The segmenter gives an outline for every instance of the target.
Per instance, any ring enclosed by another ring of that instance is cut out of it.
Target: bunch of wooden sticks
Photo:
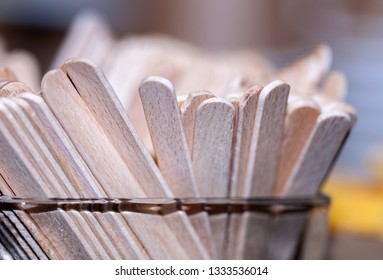
[[[14,81],[16,75],[4,74],[0,102],[0,190],[3,195],[25,197],[93,198],[98,197],[125,198],[214,197],[226,198],[315,196],[355,121],[354,109],[343,103],[345,84],[343,76],[335,71],[328,74],[331,58],[330,48],[321,45],[308,55],[282,70],[275,70],[261,57],[255,54],[220,54],[213,57],[184,43],[161,37],[144,37],[114,41],[105,26],[99,28],[100,22],[87,15],[76,22],[57,57],[71,57],[77,55],[93,58],[101,67],[85,59],[79,58],[68,60],[56,70],[47,73],[42,80],[40,93],[35,94],[23,83]],[[259,213],[209,215],[203,211],[188,216],[182,210],[166,215],[151,215],[135,212],[83,212],[58,210],[48,212],[2,211],[3,220],[12,224],[19,248],[17,254],[24,258],[47,259],[190,259],[293,258],[307,212],[275,219]],[[182,94],[198,89],[205,89],[177,96],[174,88]],[[82,36],[74,36],[80,28]]]

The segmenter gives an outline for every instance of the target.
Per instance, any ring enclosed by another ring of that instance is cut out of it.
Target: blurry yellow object
[[[372,183],[364,182],[357,182],[343,178],[331,178],[324,187],[324,193],[328,194],[332,200],[330,211],[330,227],[332,231],[346,231],[352,233],[367,235],[371,235],[383,237],[383,185],[376,182]]]

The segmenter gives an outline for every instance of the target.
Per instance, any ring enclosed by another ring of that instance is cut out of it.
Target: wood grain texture
[[[5,156],[1,158],[1,174],[16,195],[27,197],[45,197],[50,195],[47,179],[41,176],[41,172],[35,168],[36,164],[31,161],[31,157],[26,154],[15,137],[13,127],[10,127],[9,123],[5,122],[9,114],[4,105],[0,101],[0,111],[2,115],[2,121],[0,124],[1,153]],[[80,230],[67,213],[60,211],[56,211],[48,213],[31,214],[37,225],[48,238],[56,253],[54,257],[60,257],[66,259],[87,259],[96,257],[88,245]],[[49,248],[43,248],[45,252],[50,253]]]
[[[141,142],[128,118],[126,113],[110,85],[106,79],[100,68],[84,60],[68,60],[62,67],[75,86],[81,97],[86,103],[96,120],[118,152],[148,198],[149,197],[172,197],[173,195],[170,189],[152,158]],[[176,229],[176,223],[178,228],[174,233],[181,244],[189,244],[184,246],[190,253],[190,258],[204,258],[207,256],[201,242],[190,224],[190,222],[185,215],[180,212],[172,215],[172,219],[164,217],[170,227]]]
[[[331,165],[346,136],[350,130],[352,125],[350,116],[346,113],[339,110],[329,110],[321,113],[317,120],[316,124],[306,144],[301,156],[294,167],[288,180],[283,195],[313,195],[317,192]]]
[[[191,155],[193,155],[194,136],[195,120],[198,106],[205,100],[211,98],[216,97],[212,93],[205,91],[198,91],[196,92],[192,92],[188,94],[180,109],[183,127],[185,132],[185,136]]]
[[[244,191],[240,196],[271,196],[275,185],[280,151],[282,144],[285,116],[287,104],[287,100],[289,93],[289,86],[281,81],[274,81],[263,88],[259,95],[253,133],[249,153],[246,179]]]
[[[234,118],[235,110],[233,104],[222,98],[211,98],[202,102],[197,109],[195,119],[195,130],[192,159],[193,165],[198,186],[203,197],[228,197],[229,193],[231,154],[233,136]],[[210,222],[212,226],[212,231],[218,258],[223,258],[225,250],[227,238],[226,230],[227,228],[227,215],[222,214],[209,217]]]
[[[101,127],[93,116],[86,104],[81,98],[64,72],[60,71],[54,71],[47,74],[44,78],[42,86],[42,94],[62,126],[89,167],[95,177],[109,197],[146,197],[146,195],[129,171],[120,155],[116,150]],[[149,217],[143,223],[141,215],[134,213],[124,213],[123,215],[138,239],[143,244],[145,251],[140,252],[141,258],[146,255],[146,250],[150,257],[158,259],[179,258],[183,259],[188,257],[184,248],[176,245],[178,240],[170,229],[165,219],[161,217]],[[197,247],[192,247],[190,253],[199,252]],[[159,238],[163,238],[163,242],[157,244]],[[136,247],[141,248],[137,243]],[[159,228],[157,224],[162,224]]]
[[[30,115],[26,114],[16,102],[9,100],[6,104],[19,124],[29,137],[29,141],[33,143],[34,147],[38,153],[46,168],[42,168],[47,174],[52,182],[51,185],[51,190],[54,196],[59,197],[68,197],[77,198],[81,196],[78,190],[74,187],[73,180],[70,180],[64,171],[61,164],[56,159],[42,137],[41,131],[34,125],[29,117]],[[80,213],[72,213],[81,223],[82,229],[88,229],[87,234],[91,240],[90,244],[98,253],[98,259],[121,259],[122,257],[105,231],[102,226],[92,213],[88,212],[82,212]],[[61,147],[55,147],[57,148],[56,152],[60,151]]]
[[[233,155],[231,176],[230,189],[230,197],[242,196],[244,192],[246,176],[246,168],[248,160],[250,147],[253,135],[255,121],[258,101],[258,99],[261,89],[259,86],[253,86],[238,99],[238,104],[236,122],[235,137],[233,149]]]
[[[230,177],[230,166],[232,142],[233,136],[234,116],[235,110],[233,105],[229,102],[222,98],[211,98],[202,102],[198,107],[195,118],[195,122],[194,147],[192,157],[193,166],[197,182],[202,196],[211,197],[228,197],[228,192]]]
[[[15,101],[21,106],[25,113],[30,117],[31,121],[42,136],[53,155],[60,165],[64,172],[68,177],[71,183],[76,189],[81,197],[107,197],[106,193],[94,177],[60,125],[55,118],[41,97],[31,94],[26,93],[20,95]],[[111,212],[109,213],[92,213],[103,226],[104,229],[113,241],[122,259],[132,259],[143,258],[139,252],[143,250],[133,245],[139,244],[138,240],[135,240],[135,236],[121,214]]]
[[[201,194],[197,186],[193,169],[190,154],[187,145],[177,101],[173,86],[168,80],[160,77],[149,77],[142,82],[139,90],[145,114],[152,140],[159,167],[164,177],[175,196],[182,197],[197,197]],[[205,247],[210,249],[209,251],[211,255],[215,254],[211,240],[211,231],[206,214],[201,213],[190,218]]]
[[[320,113],[320,109],[318,105],[310,99],[304,98],[296,98],[295,100],[289,101],[288,106],[283,142],[279,162],[276,186],[274,192],[277,195],[283,192],[286,182],[306,143],[316,123],[316,121]]]
[[[196,197],[200,194],[196,184],[195,178],[192,166],[191,157],[187,145],[177,101],[173,86],[168,80],[160,77],[149,77],[140,85],[140,94],[153,144],[159,167],[165,179],[176,196],[181,197]]]

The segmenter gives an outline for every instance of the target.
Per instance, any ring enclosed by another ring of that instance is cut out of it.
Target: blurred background
[[[304,54],[318,43],[328,44],[333,50],[333,69],[343,72],[348,79],[347,101],[357,109],[358,121],[325,187],[325,191],[333,196],[333,202],[330,215],[331,235],[328,252],[328,259],[362,259],[383,258],[383,97],[382,93],[383,83],[383,2],[371,0],[360,1],[344,0],[333,1],[293,0],[286,1],[270,0],[201,0],[186,1],[168,0],[159,1],[137,0],[113,0],[107,1],[73,0],[0,0],[0,34],[5,49],[9,51],[20,49],[29,51],[36,57],[41,73],[45,73],[51,66],[56,54],[62,43],[75,16],[81,11],[91,9],[101,14],[116,38],[135,34],[160,33],[171,35],[191,43],[198,47],[212,51],[221,50],[254,50],[267,58],[277,67],[281,67]]]

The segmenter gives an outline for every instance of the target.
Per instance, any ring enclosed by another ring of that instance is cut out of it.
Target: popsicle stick
[[[238,108],[235,135],[235,145],[233,148],[233,156],[230,187],[230,197],[242,196],[244,192],[246,173],[246,167],[248,160],[250,146],[252,139],[257,108],[258,98],[262,88],[258,86],[254,86],[247,91],[238,101]]]
[[[82,197],[106,197],[106,194],[95,179],[86,165],[65,133],[41,97],[27,93],[19,95],[20,98],[16,98],[16,102],[20,105],[43,137],[53,155],[63,169],[73,185]],[[102,225],[104,229],[113,241],[123,259],[132,259],[143,258],[140,255],[140,249],[131,244],[138,244],[139,240],[134,240],[135,236],[121,215],[112,212],[106,213],[92,213]]]
[[[231,149],[233,134],[234,106],[229,102],[222,98],[211,98],[202,102],[198,107],[195,118],[195,126],[194,147],[192,157],[193,165],[196,179],[202,196],[211,197],[228,197],[229,177],[231,153]]]
[[[54,158],[38,132],[30,121],[27,116],[15,102],[8,99],[3,101],[10,111],[12,112],[13,116],[27,136],[30,143],[34,145],[34,147],[29,148],[30,150],[34,148],[39,155],[41,161],[45,164],[40,164],[45,172],[50,178],[52,182],[50,186],[54,196],[59,197],[69,197],[78,198],[79,194],[75,189],[72,183],[65,174],[59,164]],[[86,232],[87,237],[91,240],[90,244],[98,255],[98,259],[107,259],[112,258],[117,259],[121,258],[114,245],[106,234],[102,227],[95,218],[92,213],[86,212],[79,213],[75,212],[70,214],[75,217],[75,219],[79,221],[79,224]]]
[[[203,197],[228,197],[229,193],[231,153],[235,110],[233,104],[222,98],[211,98],[202,102],[198,107],[195,118],[195,130],[192,159],[193,165],[198,186]],[[218,257],[223,259],[226,243],[227,214],[222,214],[209,217],[210,222],[212,226],[212,232]]]
[[[336,154],[348,132],[350,131],[352,123],[350,117],[347,113],[335,109],[333,110],[325,111],[321,113],[300,157],[292,170],[285,187],[283,191],[283,195],[312,195],[317,192]]]
[[[170,189],[150,155],[140,141],[122,106],[110,85],[103,74],[101,69],[85,61],[77,60],[68,60],[62,67],[73,83],[80,95],[87,105],[113,145],[141,186],[145,194],[149,197],[161,197],[172,196]],[[191,245],[183,245],[192,258],[208,257],[202,244],[185,215],[179,212],[171,217],[164,218],[175,231],[174,231],[181,244],[187,243]]]
[[[197,109],[198,107],[204,100],[215,97],[212,93],[205,91],[196,91],[198,92],[193,92],[189,94],[180,109],[182,120],[183,127],[185,132],[185,136],[191,155],[193,155],[194,134],[195,120]]]
[[[245,182],[245,189],[241,196],[268,196],[272,195],[275,185],[280,151],[282,143],[286,109],[289,92],[289,86],[281,81],[274,81],[263,88],[259,94],[254,125],[254,129],[249,151],[247,171]]]
[[[278,195],[283,190],[287,180],[305,145],[320,113],[320,109],[316,103],[309,99],[305,98],[298,98],[294,100],[290,101],[289,100],[283,142],[279,163],[276,187],[275,188],[275,194]]]
[[[29,121],[20,109],[9,99],[4,99],[2,101],[8,111],[8,117],[9,124],[17,131],[14,134],[16,141],[19,141],[21,147],[31,157],[30,161],[35,165],[37,170],[48,184],[46,185],[49,196],[54,197],[67,197],[73,195],[69,193],[66,187],[70,182],[61,182],[57,173],[56,175],[54,169],[49,162],[50,156],[49,151],[42,152],[41,150],[46,149],[39,135],[33,130]],[[95,256],[94,258],[103,259],[109,259],[108,255],[90,226],[85,217],[87,213],[80,213],[75,211],[71,211],[67,214],[80,230],[87,243],[86,244]]]
[[[36,165],[30,161],[31,157],[25,153],[19,142],[11,133],[16,131],[4,122],[7,116],[7,112],[4,105],[0,101],[0,110],[3,117],[0,126],[1,133],[0,135],[1,147],[0,149],[3,156],[0,161],[1,174],[16,195],[28,197],[43,197],[50,194],[48,185],[45,178],[41,177],[41,172],[35,168]],[[67,213],[60,211],[55,211],[48,213],[31,214],[31,215],[45,235],[47,235],[53,246],[63,259],[88,259],[96,257],[90,248],[77,225],[72,220]],[[56,225],[53,228],[52,224]]]
[[[197,187],[193,170],[190,153],[189,153],[176,97],[172,84],[166,79],[159,77],[149,77],[142,82],[139,90],[143,106],[159,167],[164,177],[175,196],[182,197],[196,197],[201,194]],[[206,213],[201,213],[190,217],[195,228],[206,248],[210,248],[210,253],[214,253],[211,231]]]
[[[103,187],[108,196],[113,197],[145,197],[146,195],[129,171],[120,155],[113,146],[74,87],[64,72],[58,71],[52,71],[45,76],[42,85],[44,98],[67,133],[74,145],[90,168],[93,174]],[[123,215],[128,222],[136,236],[144,246],[150,256],[155,259],[174,258],[187,258],[185,249],[180,245],[176,245],[178,240],[174,237],[172,232],[166,222],[166,217],[154,216],[147,215],[143,220],[143,216],[136,213],[124,213]],[[158,243],[158,238],[161,238],[162,242]],[[145,251],[141,253],[145,256]]]

